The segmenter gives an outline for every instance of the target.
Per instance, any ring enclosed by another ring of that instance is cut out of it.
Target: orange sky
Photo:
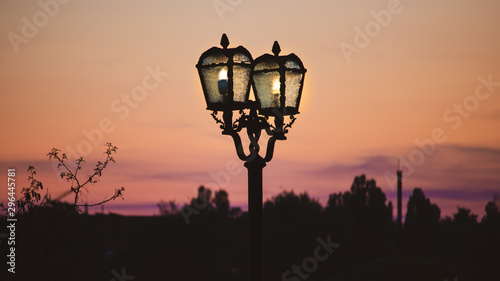
[[[324,204],[329,193],[347,190],[355,176],[364,173],[375,180],[392,201],[394,191],[385,173],[395,174],[398,158],[418,163],[411,168],[403,167],[405,192],[418,185],[442,210],[442,215],[451,215],[457,205],[466,206],[482,216],[486,202],[500,189],[500,36],[500,2],[496,1],[340,1],[115,1],[47,0],[24,2],[8,0],[0,3],[0,76],[2,145],[0,149],[1,168],[16,167],[19,171],[19,185],[26,185],[24,172],[31,163],[39,170],[39,177],[55,197],[70,187],[58,180],[45,155],[55,146],[65,151],[80,151],[90,165],[101,156],[106,140],[118,146],[117,163],[108,169],[100,184],[90,189],[88,201],[99,200],[119,186],[126,186],[125,200],[111,203],[110,209],[120,213],[152,214],[157,211],[155,205],[160,199],[175,199],[180,203],[186,203],[200,184],[228,190],[233,205],[246,205],[246,172],[244,168],[226,184],[218,184],[211,175],[221,175],[227,164],[238,161],[231,138],[222,135],[206,109],[195,65],[202,52],[219,43],[222,33],[227,33],[232,47],[243,45],[256,57],[269,52],[275,39],[280,42],[282,54],[296,53],[307,69],[300,114],[286,141],[277,143],[274,158],[264,170],[264,196],[269,197],[283,189],[306,190]],[[432,138],[435,129],[441,132],[440,141],[422,160],[416,142]],[[156,79],[148,80],[152,88],[135,101],[130,96],[151,72],[160,72]],[[6,199],[6,192],[0,192],[0,202]]]

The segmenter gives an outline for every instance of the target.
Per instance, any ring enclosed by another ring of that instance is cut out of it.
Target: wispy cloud
[[[485,116],[487,118],[496,119],[500,119],[500,110],[495,110],[497,111],[494,111],[490,113]]]
[[[483,147],[477,146],[453,145],[448,145],[444,148],[448,148],[458,152],[475,155],[484,156],[491,156],[498,157],[497,160],[500,160],[500,153],[500,149],[496,148]],[[500,114],[500,110],[498,113]],[[500,161],[498,162],[500,165]]]
[[[305,172],[307,173],[316,176],[328,178],[333,178],[342,175],[349,174],[353,176],[360,174],[365,174],[374,176],[379,174],[382,175],[388,169],[394,170],[396,166],[395,159],[397,159],[393,156],[376,155],[374,156],[364,157],[360,159],[357,163],[338,163],[332,164],[326,167],[313,170]]]
[[[454,191],[446,189],[430,189],[425,191],[426,196],[435,199],[453,199],[463,201],[470,201],[491,200],[495,192],[499,192],[498,190],[486,189],[458,190]]]
[[[457,186],[462,187],[466,183],[477,185],[488,183],[487,185],[497,184],[500,190],[500,149],[485,147],[457,145],[443,145],[438,147],[435,154],[419,167],[416,173],[410,177],[425,182],[433,182],[443,184],[447,186],[453,187],[453,184],[461,183]],[[383,177],[386,171],[395,171],[397,168],[396,157],[385,155],[376,155],[361,158],[355,163],[337,163],[324,167],[308,171],[304,173],[325,178],[333,178],[347,174],[353,175],[365,174],[370,177],[378,178]]]
[[[207,172],[202,172],[184,171],[170,172],[166,171],[166,172],[155,173],[144,175],[140,177],[142,180],[149,179],[154,180],[177,181],[187,181],[206,180],[207,174]]]

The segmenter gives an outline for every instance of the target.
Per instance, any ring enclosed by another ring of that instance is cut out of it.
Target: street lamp
[[[294,115],[299,114],[298,109],[300,102],[305,74],[306,70],[301,61],[295,54],[280,56],[280,45],[275,41],[272,50],[274,55],[264,54],[253,61],[250,53],[244,47],[228,48],[230,42],[224,33],[220,41],[222,48],[213,47],[202,54],[196,66],[199,74],[208,110],[212,111],[212,116],[217,123],[221,124],[222,134],[232,136],[238,157],[245,162],[248,172],[248,203],[249,225],[249,268],[251,281],[262,280],[263,276],[262,247],[263,242],[262,227],[262,170],[273,157],[274,147],[276,140],[286,140],[285,135],[296,119]],[[270,136],[267,143],[267,149],[264,157],[259,155],[260,147],[258,143],[262,130]],[[250,143],[247,155],[244,151],[239,133],[245,127]],[[256,101],[249,100],[250,82],[251,83]],[[238,111],[239,117],[233,119],[233,111]],[[221,110],[223,114],[221,119],[217,116]],[[289,121],[286,125],[284,120],[287,115]],[[269,122],[271,116],[274,120],[274,125]]]

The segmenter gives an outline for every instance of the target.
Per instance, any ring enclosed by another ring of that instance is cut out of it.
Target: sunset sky
[[[69,189],[68,183],[60,181],[46,154],[55,146],[73,158],[84,156],[88,170],[103,156],[105,141],[118,146],[117,162],[106,169],[100,183],[90,188],[85,200],[92,203],[112,194],[115,188],[125,187],[124,199],[107,204],[105,210],[123,214],[151,215],[158,212],[156,205],[161,199],[184,203],[197,194],[196,189],[203,184],[214,190],[222,188],[228,191],[232,205],[246,208],[247,172],[237,157],[231,137],[223,136],[207,110],[195,65],[203,51],[218,45],[222,34],[226,32],[232,47],[243,45],[256,57],[270,52],[274,40],[279,41],[283,54],[296,53],[307,69],[299,116],[286,140],[277,142],[274,157],[264,170],[264,197],[269,198],[283,190],[306,191],[324,205],[330,193],[348,190],[355,176],[363,174],[375,180],[395,205],[395,176],[399,158],[403,172],[404,206],[412,189],[420,186],[432,202],[440,205],[442,217],[456,212],[456,206],[466,206],[482,218],[487,201],[500,191],[500,10],[498,0],[469,1],[465,0],[297,1],[204,0],[200,1],[107,1],[59,0],[21,1],[7,0],[0,3],[0,102],[2,143],[0,154],[1,179],[5,184],[7,168],[17,168],[18,195],[28,183],[26,170],[30,164],[36,166],[38,178],[55,198]],[[226,179],[227,167],[235,164],[242,168]],[[137,90],[145,81],[149,88],[138,97]],[[0,201],[6,201],[7,184],[0,191]]]

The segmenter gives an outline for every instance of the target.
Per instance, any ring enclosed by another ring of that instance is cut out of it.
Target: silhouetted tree
[[[387,237],[393,227],[392,216],[392,203],[387,203],[386,196],[374,179],[367,179],[364,174],[355,177],[351,186],[350,191],[330,194],[324,213],[328,231],[337,241],[343,245],[341,251],[345,251],[342,259],[345,261],[349,260],[349,265],[356,264],[363,264],[378,257],[384,249],[383,243],[379,243],[383,237]]]
[[[173,215],[177,214],[179,210],[178,209],[177,205],[175,202],[175,200],[169,200],[168,202],[163,200],[161,200],[157,205],[159,209],[160,215]]]
[[[22,197],[15,201],[15,205],[16,215],[25,214],[36,207],[49,207],[59,203],[60,199],[70,194],[74,194],[74,198],[69,205],[78,213],[81,206],[94,206],[103,204],[121,197],[123,199],[124,186],[115,190],[115,193],[110,197],[98,202],[91,204],[83,203],[79,203],[79,195],[84,190],[88,190],[89,185],[97,183],[107,165],[115,162],[114,155],[118,148],[110,143],[106,143],[106,150],[104,153],[107,158],[103,161],[98,161],[91,174],[83,177],[78,173],[82,169],[82,165],[84,161],[83,157],[76,159],[74,164],[70,164],[65,152],[61,154],[61,149],[53,148],[47,155],[51,161],[53,159],[58,161],[57,167],[62,170],[60,177],[70,183],[70,187],[68,191],[58,198],[53,200],[47,190],[42,200],[41,193],[44,189],[42,182],[35,178],[36,172],[35,167],[30,165],[28,168],[29,175],[28,179],[30,186],[23,188],[21,192]],[[7,209],[2,201],[0,205],[1,210],[7,214]]]
[[[284,191],[270,200],[267,200],[264,205],[264,214],[269,218],[278,221],[287,221],[292,222],[298,219],[301,219],[314,217],[318,217],[322,209],[322,208],[317,199],[311,199],[306,192],[296,195],[293,191]]]
[[[65,153],[60,154],[61,150],[54,148],[46,155],[49,156],[49,160],[53,159],[58,161],[57,167],[62,170],[60,177],[71,184],[69,194],[74,193],[74,200],[73,204],[75,207],[84,206],[92,206],[101,205],[107,202],[114,200],[119,197],[123,198],[122,194],[125,189],[123,187],[116,189],[114,195],[97,203],[91,204],[78,204],[78,200],[81,192],[84,190],[88,190],[89,185],[93,185],[99,181],[105,168],[110,164],[115,162],[114,155],[118,148],[110,143],[109,142],[105,144],[106,150],[104,153],[106,157],[104,161],[98,161],[92,173],[85,177],[81,177],[78,173],[82,168],[82,164],[84,161],[83,157],[76,159],[74,169],[71,169],[72,165],[68,162],[69,160]]]
[[[494,201],[489,201],[485,207],[485,211],[486,213],[484,217],[482,219],[482,223],[500,223],[500,212],[498,207],[495,203]]]
[[[15,205],[15,215],[22,223],[16,225],[16,240],[21,242],[21,247],[16,246],[16,280],[87,280],[94,277],[87,269],[91,268],[96,271],[102,270],[107,273],[111,269],[96,261],[105,256],[107,252],[103,244],[103,235],[89,220],[89,216],[81,216],[79,207],[100,205],[123,196],[124,187],[116,189],[114,195],[97,202],[89,204],[83,203],[80,196],[82,191],[88,191],[89,187],[98,182],[108,164],[113,163],[117,147],[107,142],[106,157],[104,161],[98,161],[90,174],[85,175],[82,171],[84,160],[81,156],[72,164],[65,154],[55,147],[48,153],[49,159],[57,160],[57,167],[61,170],[60,177],[68,182],[68,190],[61,197],[53,199],[41,182],[35,178],[36,172],[34,166],[29,166],[29,186],[22,189],[20,198],[14,202],[8,202],[11,209]],[[69,202],[61,202],[62,197],[73,195]],[[5,259],[0,257],[0,263],[5,264]],[[6,211],[3,207],[3,203],[0,203],[0,207]],[[40,194],[45,191],[45,195]]]
[[[477,223],[477,217],[479,216],[472,213],[471,214],[471,210],[464,207],[457,207],[458,210],[457,213],[453,214],[453,222],[456,223]]]
[[[387,206],[386,203],[386,196],[380,188],[376,186],[376,181],[373,179],[367,180],[365,174],[354,178],[353,184],[351,186],[351,191],[349,192],[335,194],[330,194],[325,211],[330,220],[337,221],[354,221],[378,225],[386,224],[392,222],[392,215],[393,209],[391,201]]]
[[[211,190],[204,187],[205,186],[199,186],[197,197],[191,199],[190,204],[185,204],[180,212],[184,219],[186,223],[190,223],[191,219],[190,219],[193,215],[206,214],[213,210],[213,206],[211,204]]]
[[[273,272],[273,279],[281,278],[283,271],[293,263],[295,259],[311,247],[310,243],[314,243],[318,233],[319,221],[322,208],[317,199],[313,199],[305,192],[298,195],[292,191],[285,191],[267,200],[264,205],[264,264],[273,264],[272,267],[267,266],[266,271]]]
[[[427,227],[435,224],[439,222],[441,212],[439,207],[435,204],[431,204],[430,200],[426,198],[424,193],[421,188],[415,188],[412,193],[407,204],[407,211],[404,223],[405,227]]]
[[[387,206],[389,214],[390,214],[390,215],[392,221],[393,213],[393,206],[391,201],[389,201]]]
[[[198,192],[197,197],[192,199],[191,202],[191,206],[196,208],[200,210],[204,210],[208,211],[213,209],[212,204],[211,206],[212,196],[212,192],[210,189],[203,187],[205,186],[201,186],[198,188]]]
[[[239,207],[234,207],[232,208],[231,208],[229,216],[232,218],[237,218],[241,216],[242,214],[242,209]]]
[[[404,235],[402,241],[405,250],[411,252],[417,252],[425,255],[433,251],[437,241],[436,235],[440,218],[440,209],[436,204],[432,204],[430,200],[426,198],[424,193],[421,188],[415,188],[410,196],[407,205],[407,210],[404,225]]]
[[[445,216],[442,220],[441,218],[441,222],[444,223],[450,223],[452,222],[452,218],[449,216]]]
[[[229,213],[230,207],[230,203],[228,197],[228,193],[224,190],[220,190],[215,192],[214,203],[217,210],[222,217],[227,217]]]

